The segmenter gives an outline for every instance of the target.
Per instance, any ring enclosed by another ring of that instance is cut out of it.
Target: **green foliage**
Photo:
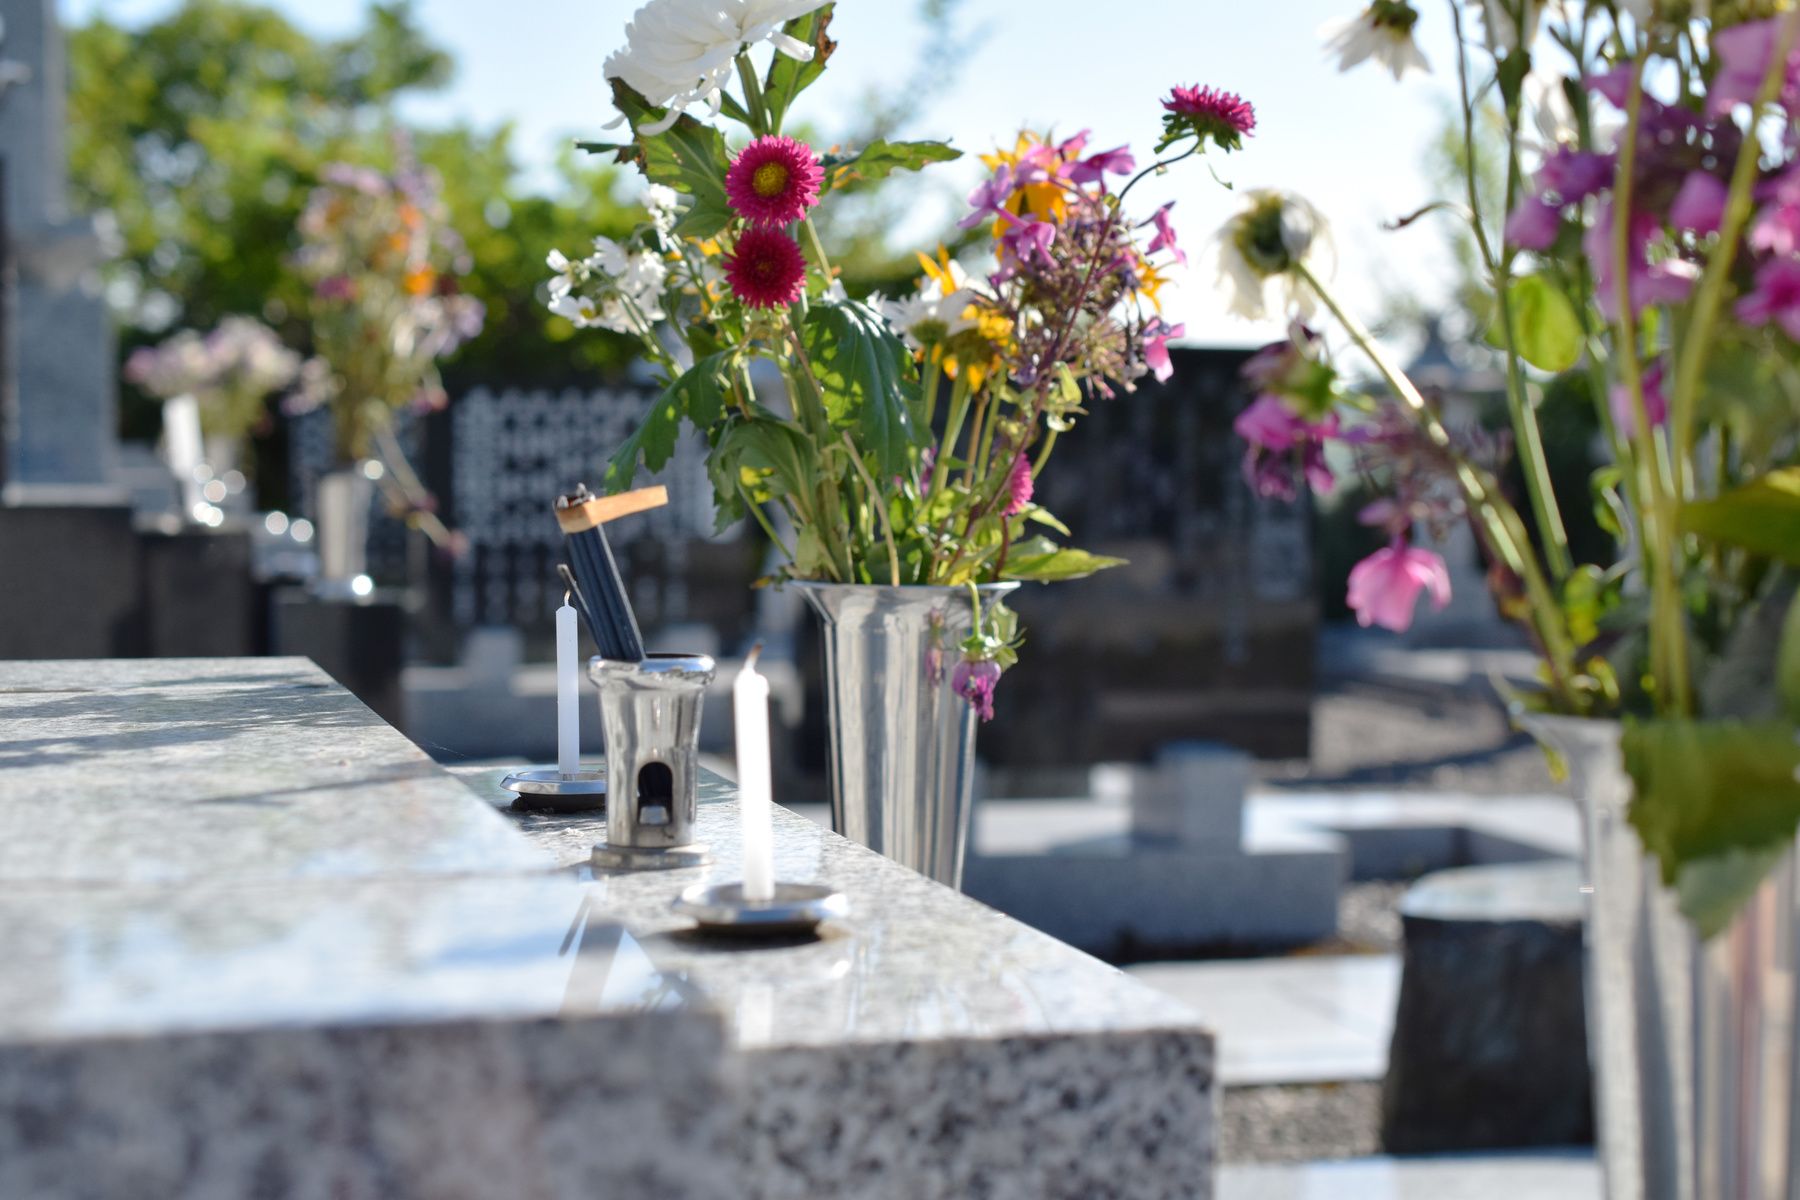
[[[771,128],[779,132],[786,114],[795,98],[821,76],[837,44],[826,34],[836,5],[829,4],[786,23],[783,30],[787,35],[813,47],[815,55],[808,61],[801,61],[783,54],[774,55],[763,83],[763,94]]]
[[[1800,723],[1800,593],[1789,605],[1777,651],[1776,685],[1787,715],[1792,720]]]
[[[1682,523],[1685,530],[1792,565],[1800,565],[1800,466],[1770,472],[1713,500],[1690,502],[1682,508]]]
[[[866,145],[861,151],[846,155],[824,155],[821,161],[832,186],[839,187],[853,181],[871,184],[881,182],[896,170],[919,171],[934,163],[948,162],[960,158],[962,152],[941,141],[892,142],[879,140]]]
[[[1800,744],[1792,724],[1780,720],[1759,722],[1661,720],[1626,723],[1623,741],[1624,763],[1637,789],[1628,818],[1650,852],[1658,859],[1665,883],[1680,889],[1684,911],[1708,934],[1715,932],[1772,861],[1769,851],[1790,845],[1800,820]]]
[[[912,410],[918,391],[917,371],[911,354],[878,313],[860,301],[823,302],[813,307],[805,326],[806,343],[817,379],[824,390],[826,411],[835,427],[859,428],[864,446],[874,459],[872,468],[889,477],[907,471],[913,452],[924,440]]]
[[[1035,537],[1015,544],[1007,561],[1004,578],[1024,581],[1051,582],[1087,577],[1099,571],[1124,564],[1125,560],[1092,554],[1086,551],[1070,547],[1060,547],[1043,537]]]
[[[1583,348],[1583,329],[1575,307],[1561,289],[1542,275],[1528,275],[1513,280],[1509,288],[1513,335],[1520,357],[1542,370],[1556,372],[1568,370],[1580,361]]]
[[[606,490],[614,494],[630,488],[641,462],[645,469],[654,473],[666,465],[675,452],[682,422],[686,420],[705,431],[722,415],[726,389],[725,376],[735,352],[721,351],[701,360],[669,384],[633,435],[614,454],[606,470]]]
[[[732,218],[725,191],[725,177],[731,158],[720,130],[683,114],[665,131],[654,135],[638,132],[629,147],[580,142],[580,147],[591,152],[615,151],[618,159],[635,161],[648,179],[687,194],[693,203],[674,230],[678,236],[707,238],[723,230]],[[653,120],[660,112],[621,80],[613,80],[614,104],[628,116],[634,129],[642,122]]]

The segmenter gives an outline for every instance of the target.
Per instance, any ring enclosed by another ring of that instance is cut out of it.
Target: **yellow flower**
[[[1161,306],[1158,294],[1168,279],[1157,266],[1141,256],[1137,257],[1138,292],[1150,300],[1151,304],[1160,312]]]

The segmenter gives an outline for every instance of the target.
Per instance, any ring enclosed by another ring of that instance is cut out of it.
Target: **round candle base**
[[[701,843],[669,848],[640,848],[601,842],[592,847],[591,862],[596,869],[623,871],[668,870],[708,865],[712,859],[709,847]]]
[[[515,803],[518,808],[558,812],[585,812],[604,810],[606,799],[606,783],[604,772],[586,769],[566,778],[554,767],[529,769],[511,773],[500,783],[503,789],[513,792],[518,798]]]
[[[673,903],[674,910],[695,920],[701,929],[716,932],[777,935],[810,932],[823,922],[849,916],[848,897],[825,885],[775,882],[771,900],[749,901],[744,898],[742,882],[696,885],[683,891]]]

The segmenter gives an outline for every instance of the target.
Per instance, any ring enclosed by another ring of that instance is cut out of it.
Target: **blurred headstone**
[[[3,347],[0,356],[6,427],[5,497],[11,504],[115,504],[123,499],[116,481],[116,366],[113,335],[95,270],[107,253],[102,224],[92,217],[73,217],[68,213],[66,167],[66,61],[54,0],[0,0],[0,165],[7,250]]]
[[[1179,742],[1165,747],[1158,753],[1155,767],[1136,771],[1130,789],[1132,835],[1139,840],[1210,848],[1227,854],[1241,849],[1244,801],[1252,780],[1251,756],[1232,747],[1208,742]]]

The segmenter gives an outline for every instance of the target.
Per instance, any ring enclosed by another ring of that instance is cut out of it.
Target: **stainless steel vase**
[[[975,617],[967,588],[854,585],[807,582],[797,585],[822,622],[833,822],[837,832],[950,887],[960,887],[971,812],[977,715],[967,701],[952,690],[952,676]],[[1010,583],[982,586],[983,604],[1018,587]]]
[[[319,558],[319,574],[313,590],[326,598],[349,599],[366,596],[371,589],[367,573],[367,556],[370,521],[376,486],[373,475],[363,462],[319,476],[316,487],[316,542]]]
[[[1586,884],[1591,890],[1586,936],[1589,1026],[1596,1077],[1597,1129],[1609,1200],[1794,1200],[1800,1196],[1795,1094],[1800,1078],[1795,1052],[1797,933],[1796,855],[1793,844],[1724,931],[1702,943],[1626,818],[1633,787],[1621,764],[1619,725],[1610,722],[1555,718],[1532,721],[1533,732],[1564,754],[1584,814]]]

